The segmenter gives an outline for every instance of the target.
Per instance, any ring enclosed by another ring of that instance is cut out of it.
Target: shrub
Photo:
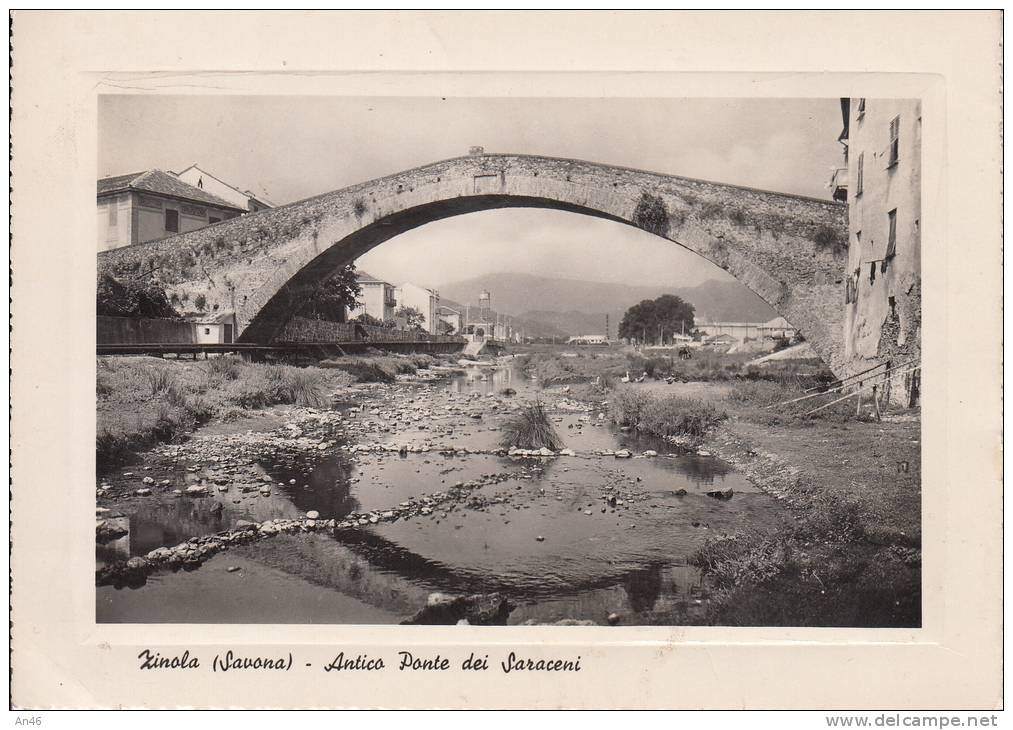
[[[662,236],[667,235],[670,223],[669,216],[664,202],[660,197],[644,191],[635,209],[632,220],[635,225],[646,230]]]
[[[505,448],[537,449],[546,448],[556,451],[562,448],[562,441],[552,424],[541,403],[537,401],[528,405],[502,427],[502,436],[501,445]]]

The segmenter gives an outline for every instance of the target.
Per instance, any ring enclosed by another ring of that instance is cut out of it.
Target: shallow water
[[[472,495],[504,498],[477,508],[456,504],[425,517],[340,532],[276,537],[222,553],[195,571],[155,575],[141,589],[98,588],[97,620],[117,622],[193,621],[197,622],[393,623],[413,614],[433,591],[456,594],[502,592],[516,605],[509,623],[587,620],[602,623],[613,612],[626,624],[682,624],[699,617],[707,589],[685,559],[710,536],[750,528],[773,528],[784,518],[783,509],[718,458],[684,454],[656,439],[641,438],[600,424],[597,414],[559,410],[560,392],[539,392],[518,370],[477,368],[436,385],[409,386],[427,408],[514,388],[511,402],[540,397],[551,410],[555,426],[576,457],[524,459],[477,454],[370,452],[351,455],[337,447],[307,459],[261,461],[258,472],[272,488],[269,496],[234,490],[201,498],[160,501],[133,500],[119,506],[129,524],[128,536],[99,548],[99,561],[144,554],[154,548],[229,528],[238,519],[264,520],[318,511],[322,519],[390,508],[421,494],[439,492],[484,475],[507,474],[509,479],[477,488]],[[440,432],[439,443],[470,450],[496,449],[504,413],[488,409],[478,419],[441,417],[374,434],[372,442],[420,443]],[[590,455],[594,450],[623,448],[638,454],[652,448],[659,456],[627,459]],[[705,496],[710,489],[734,489],[729,501]],[[197,477],[181,469],[157,476],[191,481]],[[383,402],[362,417],[383,418]],[[621,498],[613,507],[604,499],[609,493]],[[220,514],[209,511],[215,500],[223,504]]]

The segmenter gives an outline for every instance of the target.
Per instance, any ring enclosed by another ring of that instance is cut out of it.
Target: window
[[[897,223],[896,219],[897,213],[897,209],[894,209],[888,212],[889,228],[888,244],[885,256],[885,259],[889,259],[896,255],[896,231]]]
[[[900,117],[896,116],[890,123],[890,147],[888,168],[897,164],[899,160],[899,129]]]
[[[179,212],[175,210],[167,209],[165,211],[165,230],[169,232],[179,232]]]
[[[858,113],[858,118],[862,118],[864,116],[866,108],[866,98],[858,98],[858,105],[857,109]]]
[[[209,327],[205,327],[204,330],[204,334],[206,335],[210,335],[211,331]]]
[[[107,210],[108,214],[108,227],[116,227],[118,224],[118,206],[116,202],[109,205]]]
[[[209,217],[209,225],[219,223],[221,220],[221,218],[211,216],[213,217]]]
[[[876,271],[876,262],[870,262],[870,272],[869,274],[870,278],[870,284],[875,283]]]
[[[864,186],[864,152],[859,155],[857,163],[856,196],[862,194]]]
[[[857,249],[858,247],[859,252],[861,252],[861,231],[857,231],[855,235],[856,245]]]

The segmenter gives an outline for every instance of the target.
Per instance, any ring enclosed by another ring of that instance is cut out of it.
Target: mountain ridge
[[[489,274],[440,286],[441,297],[456,302],[472,302],[472,309],[476,308],[479,295],[483,290],[490,291],[494,310],[513,317],[515,327],[526,330],[525,335],[537,337],[567,336],[605,333],[605,316],[608,315],[610,337],[615,337],[622,317],[627,309],[645,299],[653,299],[663,294],[674,294],[693,305],[697,322],[705,318],[709,321],[768,321],[778,314],[744,285],[734,281],[708,280],[694,286],[632,285],[507,272]]]

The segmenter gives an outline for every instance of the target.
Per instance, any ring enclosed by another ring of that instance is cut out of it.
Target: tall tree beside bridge
[[[346,316],[346,309],[352,309],[359,305],[357,298],[361,292],[358,276],[354,263],[350,263],[337,270],[321,282],[305,289],[301,294],[305,302],[298,314],[306,318],[344,323]]]
[[[643,342],[663,342],[676,333],[690,333],[694,327],[694,307],[677,296],[666,294],[652,300],[644,300],[628,309],[619,325],[618,337]]]
[[[425,316],[417,308],[410,306],[401,306],[395,313],[395,319],[404,320],[406,329],[424,329],[425,321]]]

